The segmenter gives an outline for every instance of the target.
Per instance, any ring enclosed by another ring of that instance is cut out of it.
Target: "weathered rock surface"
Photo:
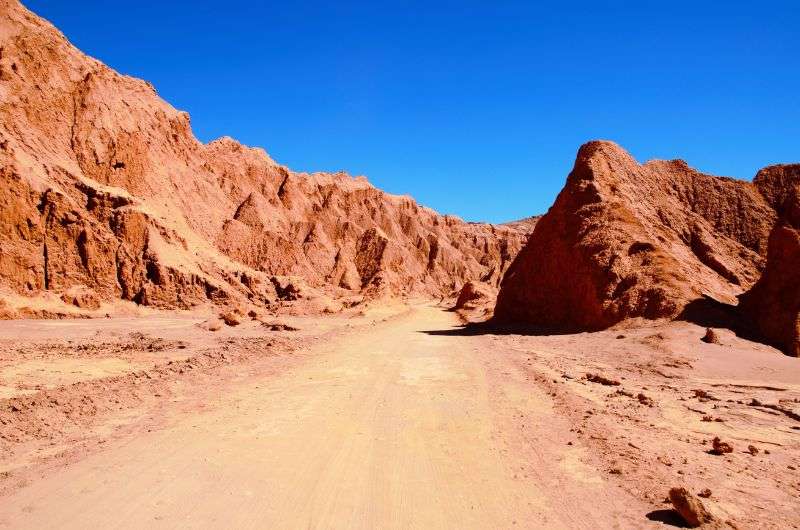
[[[737,296],[755,283],[763,270],[769,233],[777,217],[773,208],[751,183],[699,173],[680,160],[638,163],[624,150],[612,142],[597,141],[582,145],[565,186],[548,213],[539,220],[525,248],[519,254],[502,283],[495,312],[498,322],[519,322],[564,331],[601,329],[631,317],[657,318],[678,316],[691,302],[707,296],[725,303],[735,303]]]
[[[712,328],[707,328],[705,333],[701,340],[706,343],[711,344],[720,344],[719,334]]]
[[[694,528],[710,523],[714,522],[714,518],[711,513],[707,510],[701,501],[683,487],[670,488],[669,494],[669,498],[674,508],[683,519],[689,527]]]
[[[771,166],[760,171],[753,182],[778,213],[779,219],[769,238],[767,265],[763,275],[756,285],[740,298],[741,312],[752,323],[756,333],[765,341],[776,346],[790,356],[800,357],[800,164]]]
[[[490,286],[482,282],[469,281],[460,289],[454,308],[455,310],[475,307],[479,305],[492,302],[496,298],[497,292]]]
[[[265,303],[277,296],[270,276],[300,276],[312,287],[382,294],[447,293],[471,279],[497,285],[524,241],[529,222],[515,227],[472,224],[425,209],[409,198],[384,194],[363,179],[341,174],[298,174],[274,162],[263,150],[245,147],[226,137],[205,145],[193,137],[188,116],[161,100],[150,83],[121,75],[77,50],[57,30],[13,0],[0,1],[0,289],[34,296],[44,291],[65,292],[75,285],[85,286],[103,300],[121,299],[158,307],[188,307],[207,301]]]

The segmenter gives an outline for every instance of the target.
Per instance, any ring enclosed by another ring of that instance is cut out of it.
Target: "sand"
[[[800,525],[800,486],[795,469],[800,465],[800,422],[763,404],[796,411],[800,392],[800,368],[794,360],[721,330],[719,345],[700,342],[706,329],[686,323],[663,323],[607,332],[552,336],[473,334],[460,327],[456,314],[430,304],[414,303],[331,317],[293,317],[299,332],[265,332],[253,322],[211,333],[195,325],[200,319],[178,318],[159,335],[155,324],[141,321],[149,337],[184,346],[182,357],[191,358],[201,349],[228,348],[230,362],[198,367],[196,374],[170,372],[161,382],[154,400],[132,399],[125,382],[106,377],[93,380],[127,403],[123,410],[101,410],[83,421],[81,430],[58,429],[14,442],[5,441],[3,472],[0,523],[6,527],[239,528],[657,528],[677,517],[663,501],[671,487],[685,486],[689,492],[713,491],[703,502],[716,518],[746,528],[791,528]],[[108,342],[120,328],[113,319],[59,323],[65,338]],[[734,452],[723,456],[708,454],[715,435],[733,445]],[[620,381],[620,386],[607,386],[585,380],[587,371]],[[57,349],[48,361],[57,367],[65,355]],[[176,356],[164,347],[162,364]],[[275,340],[250,347],[266,334]],[[33,331],[24,344],[41,343]],[[50,385],[69,385],[55,377]],[[87,371],[84,380],[102,375]]]

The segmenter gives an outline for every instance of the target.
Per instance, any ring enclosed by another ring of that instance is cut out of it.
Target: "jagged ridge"
[[[274,162],[263,150],[245,147],[227,137],[205,145],[192,136],[189,117],[160,99],[150,83],[121,75],[77,50],[57,30],[13,0],[0,0],[0,172],[3,215],[0,224],[0,288],[32,296],[44,290],[59,291],[85,284],[105,300],[119,298],[162,307],[186,307],[209,300],[225,303],[233,298],[261,304],[274,296],[269,275],[297,275],[313,286],[376,294],[445,294],[471,279],[497,284],[526,237],[525,228],[468,223],[422,208],[409,198],[388,195],[372,187],[366,180],[342,174],[298,174]]]

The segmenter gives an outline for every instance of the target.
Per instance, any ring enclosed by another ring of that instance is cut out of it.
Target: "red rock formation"
[[[780,220],[785,223],[792,226],[800,226],[800,164],[780,164],[767,167],[759,171],[753,181],[754,184],[767,201],[775,210]]]
[[[234,298],[259,303],[275,296],[271,275],[297,275],[311,286],[377,293],[448,293],[472,278],[496,285],[525,239],[527,223],[519,227],[472,224],[422,208],[409,198],[388,195],[372,187],[365,179],[341,174],[299,174],[274,162],[263,150],[245,147],[226,137],[204,146],[192,136],[189,117],[160,99],[149,83],[119,74],[74,48],[57,30],[13,0],[0,1],[0,288],[33,296],[44,291],[65,292],[75,285],[86,286],[106,301],[118,298],[161,307],[187,307],[210,299],[221,303]]]
[[[683,161],[652,161],[641,165],[614,143],[598,141],[582,145],[567,183],[548,213],[537,223],[534,232],[503,280],[494,316],[498,322],[519,322],[566,331],[602,329],[630,317],[660,318],[676,316],[692,301],[705,296],[733,304],[737,295],[754,284],[763,268],[768,235],[776,217],[772,208],[750,183],[702,174],[687,166]]]
[[[770,235],[766,270],[756,285],[747,293],[741,296],[741,312],[754,326],[757,333],[767,342],[783,350],[787,355],[800,357],[800,164],[771,166],[761,170],[753,182],[778,213],[780,219]]]
[[[492,302],[496,298],[497,294],[495,290],[490,286],[479,282],[470,281],[465,284],[460,291],[453,309],[465,309]]]

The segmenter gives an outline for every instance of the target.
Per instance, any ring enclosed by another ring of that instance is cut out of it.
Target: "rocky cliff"
[[[0,1],[0,290],[32,297],[44,292],[65,293],[77,286],[102,300],[122,299],[160,307],[187,307],[210,300],[221,303],[234,299],[264,304],[276,295],[271,275],[297,275],[316,288],[375,294],[446,294],[471,279],[497,284],[525,240],[526,227],[466,223],[454,217],[441,216],[406,197],[387,195],[364,180],[343,174],[298,174],[273,161],[263,150],[245,147],[227,137],[204,145],[192,135],[189,116],[160,99],[150,83],[122,75],[77,50],[52,25],[33,14],[15,0]]]
[[[602,329],[633,316],[652,319],[678,316],[691,302],[706,296],[733,305],[737,296],[757,282],[764,267],[769,234],[777,216],[772,206],[751,183],[699,173],[680,160],[638,163],[624,150],[612,142],[598,141],[581,146],[573,169],[555,203],[537,225],[525,248],[521,251],[502,283],[495,312],[497,322],[519,322],[562,331]]]
[[[769,238],[767,262],[764,274],[753,288],[741,297],[741,312],[752,325],[754,332],[764,340],[783,350],[788,355],[800,357],[800,164],[772,166],[764,169],[754,178],[754,183],[778,214],[779,220]]]

